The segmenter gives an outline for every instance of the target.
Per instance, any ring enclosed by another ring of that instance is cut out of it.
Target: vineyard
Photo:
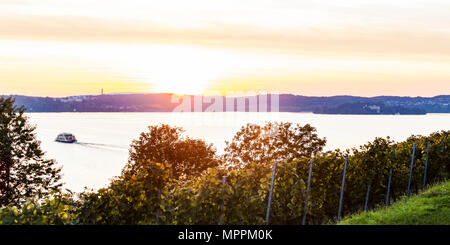
[[[430,184],[448,180],[450,173],[450,154],[446,145],[449,131],[440,131],[427,136],[412,136],[403,142],[394,142],[387,138],[378,138],[360,147],[344,151],[315,152],[313,157],[296,157],[288,161],[264,162],[252,162],[241,168],[226,168],[219,164],[210,166],[194,178],[174,177],[175,167],[168,162],[159,162],[144,160],[130,170],[112,180],[109,186],[96,191],[87,191],[77,194],[59,192],[44,201],[29,201],[19,206],[10,206],[0,209],[0,224],[58,224],[171,225],[262,225],[266,224],[309,225],[329,224],[354,213],[387,205],[407,195],[417,193]]]
[[[168,179],[170,167],[164,164],[155,163],[143,176],[134,177],[136,181],[117,180],[108,188],[87,196],[79,217],[81,223],[106,224],[195,224],[227,224],[258,225],[265,224],[266,220],[268,201],[273,173],[273,164],[251,164],[243,169],[228,171],[216,168],[207,170],[206,174],[193,180],[181,183],[172,182]],[[379,138],[357,149],[352,149],[353,154],[349,155],[342,204],[342,216],[362,210],[366,204],[369,209],[386,203],[388,180],[391,172],[390,196],[388,204],[405,195],[408,188],[413,148],[415,144],[415,153],[411,178],[410,193],[416,193],[423,188],[427,148],[429,142],[426,183],[432,183],[447,179],[450,173],[449,165],[450,155],[445,147],[448,132],[439,132],[426,137],[420,136],[412,136],[405,142],[394,143],[388,139]],[[347,152],[335,151],[317,154],[313,159],[306,224],[323,224],[337,219],[343,173]],[[304,158],[289,162],[280,162],[277,167],[274,182],[270,214],[270,224],[301,224],[304,214],[307,185],[311,158]],[[366,193],[370,183],[370,194]],[[126,192],[132,195],[119,195]]]

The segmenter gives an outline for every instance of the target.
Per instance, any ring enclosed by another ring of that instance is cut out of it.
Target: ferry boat
[[[57,142],[66,143],[76,143],[77,141],[76,137],[73,134],[69,133],[62,133],[58,135],[55,141]]]

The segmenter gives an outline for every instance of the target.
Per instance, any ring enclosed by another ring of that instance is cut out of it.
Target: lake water
[[[65,187],[73,191],[82,191],[84,187],[96,189],[107,185],[111,177],[120,175],[122,168],[127,161],[129,146],[132,140],[138,138],[140,133],[147,130],[147,126],[163,123],[184,128],[186,136],[203,139],[215,145],[219,154],[223,153],[226,140],[230,141],[236,132],[247,123],[263,124],[267,121],[277,121],[299,123],[303,125],[308,123],[317,128],[319,136],[327,138],[326,150],[332,150],[338,148],[344,149],[358,146],[372,140],[378,136],[384,137],[389,136],[396,141],[402,141],[412,134],[420,134],[425,135],[435,131],[450,129],[450,114],[406,115],[320,115],[309,113],[261,113],[218,112],[214,113],[33,113],[27,114],[31,123],[37,126],[37,137],[42,143],[43,150],[47,152],[46,156],[57,160],[58,164],[62,165],[63,180],[66,184]],[[57,135],[63,132],[74,133],[78,139],[79,144],[68,144],[58,143],[54,141]]]

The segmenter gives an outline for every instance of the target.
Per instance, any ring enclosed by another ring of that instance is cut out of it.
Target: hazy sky
[[[450,0],[384,0],[370,1],[338,0],[328,1],[210,0],[160,0],[0,0],[0,94],[18,94],[48,96],[60,96],[99,93],[102,87],[107,92],[147,92],[210,93],[270,91],[308,95],[329,95],[344,94],[368,96],[387,95],[430,96],[450,93]]]

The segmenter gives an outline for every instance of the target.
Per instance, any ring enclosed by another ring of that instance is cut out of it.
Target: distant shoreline
[[[407,97],[391,96],[369,97],[345,96],[315,97],[287,94],[272,95],[264,97],[259,95],[235,97],[211,96],[200,97],[200,108],[196,103],[199,97],[189,96],[180,97],[174,104],[172,94],[116,94],[114,95],[95,95],[58,98],[44,97],[14,96],[17,106],[24,106],[29,113],[44,112],[50,113],[55,112],[172,112],[177,110],[180,105],[187,104],[182,110],[188,112],[203,112],[208,110],[238,112],[271,112],[273,107],[278,112],[308,112],[318,114],[363,115],[424,115],[428,113],[450,113],[450,95],[443,95],[432,97]],[[233,106],[229,107],[230,99]]]
[[[98,113],[107,114],[115,114],[119,113],[128,114],[138,114],[159,113],[200,113],[204,114],[213,113],[272,113],[270,112],[243,112],[241,111],[237,112],[233,112],[229,111],[231,112],[25,112],[25,114],[94,114]],[[450,113],[437,113],[415,114],[350,114],[346,113],[340,114],[336,113],[330,114],[332,113],[325,113],[303,112],[272,112],[275,113],[280,113],[301,114],[322,115],[326,115],[349,116],[356,116],[354,115],[363,116],[416,116],[439,115],[450,115]]]

